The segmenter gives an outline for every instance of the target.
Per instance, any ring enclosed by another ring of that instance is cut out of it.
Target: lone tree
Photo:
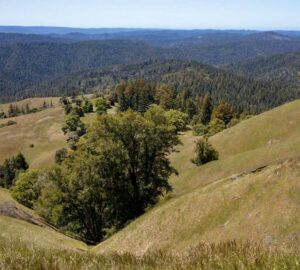
[[[95,124],[86,135],[76,151],[70,153],[64,160],[61,165],[56,167],[48,176],[47,185],[42,191],[37,204],[38,211],[51,223],[59,227],[77,234],[89,243],[98,243],[105,235],[105,228],[121,228],[127,221],[137,217],[143,213],[146,208],[156,203],[160,196],[172,190],[167,180],[171,174],[176,172],[170,163],[168,157],[174,146],[179,143],[174,126],[169,123],[162,109],[157,106],[152,106],[143,116],[139,113],[130,110],[116,115],[101,115]]]
[[[196,156],[193,160],[192,158],[192,162],[198,166],[203,165],[209,162],[216,160],[218,160],[219,155],[218,153],[213,147],[208,140],[208,138],[203,138],[205,139],[200,138],[196,143],[195,151],[196,155]]]

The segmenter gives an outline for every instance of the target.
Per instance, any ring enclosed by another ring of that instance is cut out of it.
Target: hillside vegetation
[[[65,250],[82,251],[87,250],[87,246],[81,242],[68,237],[58,232],[47,224],[31,210],[17,203],[11,196],[7,190],[0,188],[0,237],[2,242],[11,243],[20,243],[36,248],[46,249]]]
[[[26,266],[30,269],[40,269],[42,264],[49,269],[84,269],[88,266],[92,269],[163,269],[170,266],[174,269],[208,269],[261,269],[276,268],[297,269],[298,252],[287,253],[299,246],[300,220],[299,206],[300,182],[300,131],[298,125],[300,114],[300,99],[247,120],[214,136],[210,140],[215,148],[219,151],[220,159],[197,168],[189,161],[194,155],[195,138],[189,130],[180,136],[183,144],[178,147],[178,152],[171,154],[171,162],[179,172],[179,176],[173,176],[170,182],[175,190],[142,216],[117,233],[91,249],[86,253],[81,253],[89,248],[82,242],[72,239],[56,231],[32,211],[14,201],[7,190],[0,189],[0,256],[6,260],[0,260],[0,266],[5,269],[21,269],[18,265]],[[39,112],[13,118],[18,122],[27,124],[32,128],[23,129],[23,138],[39,138],[49,143],[54,135],[45,132],[46,128],[55,125],[55,129],[59,134],[64,117],[62,108],[56,107]],[[42,150],[38,147],[26,150],[24,142],[24,151],[33,167],[43,167],[52,163],[52,159],[36,162]],[[12,132],[0,146],[15,145],[9,155],[15,155],[19,150],[17,141],[12,134],[18,132],[8,130],[15,126],[2,128],[8,132]],[[83,119],[89,124],[93,121],[94,113]],[[48,152],[54,153],[57,144],[50,144]],[[65,139],[62,134],[57,141],[65,144]],[[9,260],[9,255],[18,258],[19,265],[16,260]],[[280,248],[280,252],[267,248]],[[64,255],[58,250],[68,250]],[[219,242],[223,244],[210,246]]]
[[[197,168],[189,160],[193,156],[194,138],[187,134],[182,137],[183,144],[180,148],[180,152],[172,156],[173,163],[179,172],[179,177],[174,177],[171,182],[174,188],[173,196],[167,198],[143,216],[132,223],[124,229],[99,245],[94,251],[100,253],[116,251],[121,252],[132,252],[136,254],[142,254],[150,250],[157,249],[181,250],[197,244],[201,241],[215,242],[238,239],[257,241],[266,246],[296,247],[299,243],[299,171],[300,131],[298,127],[298,121],[300,114],[300,101],[296,101],[250,119],[213,137],[211,141],[220,154],[220,160]]]
[[[186,92],[193,96],[203,96],[208,93],[210,93],[215,103],[225,100],[233,105],[239,111],[246,111],[252,113],[259,113],[300,97],[300,89],[293,84],[278,82],[264,82],[237,76],[223,70],[220,70],[213,67],[195,62],[172,60],[152,60],[144,62],[126,65],[121,65],[100,69],[93,69],[68,75],[38,84],[27,89],[27,93],[33,95],[37,93],[41,94],[41,88],[44,94],[50,94],[55,95],[77,93],[101,92],[113,89],[118,84],[123,81],[140,79],[143,78],[146,82],[150,82],[158,85],[162,83],[168,85],[178,94]]]

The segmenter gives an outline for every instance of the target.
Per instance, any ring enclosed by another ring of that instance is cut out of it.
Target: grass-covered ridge
[[[172,160],[179,173],[179,177],[173,177],[171,181],[174,188],[173,195],[159,204],[143,216],[130,224],[127,228],[108,239],[95,248],[95,252],[119,251],[124,252],[131,251],[139,254],[157,248],[184,249],[201,241],[216,242],[234,239],[248,239],[262,242],[266,246],[278,245],[285,246],[297,245],[300,229],[298,225],[300,217],[298,209],[299,203],[292,194],[299,189],[299,164],[297,160],[300,150],[300,130],[298,124],[300,113],[300,101],[295,101],[245,121],[211,138],[211,142],[220,153],[220,160],[210,163],[198,168],[189,162],[193,154],[195,138],[187,134],[182,136],[183,145],[179,147],[180,152],[173,155]],[[265,168],[256,172],[257,168]]]

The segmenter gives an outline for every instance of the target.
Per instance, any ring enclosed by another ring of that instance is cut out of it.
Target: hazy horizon
[[[151,1],[141,0],[114,0],[110,1],[94,0],[87,1],[79,0],[55,0],[42,2],[37,0],[30,0],[26,1],[16,0],[0,0],[0,25],[5,26],[46,27],[96,28],[125,28],[148,29],[193,30],[211,29],[218,30],[256,30],[260,31],[281,30],[300,31],[300,18],[299,14],[300,6],[300,2],[295,0],[269,0],[261,1],[257,0],[249,1],[227,0],[217,0],[213,1],[201,0],[155,0]]]

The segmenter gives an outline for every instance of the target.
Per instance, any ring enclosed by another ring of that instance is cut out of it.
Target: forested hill
[[[5,33],[0,33],[0,46],[4,46],[16,44],[43,43],[43,42],[56,43],[69,43],[72,41],[71,40],[65,37],[54,37],[46,35],[25,34]]]
[[[238,75],[245,76],[252,78],[269,81],[280,80],[296,83],[299,81],[298,76],[297,76],[300,71],[300,52],[296,53],[281,54],[269,57],[264,57],[256,58],[251,60],[245,61],[235,64],[228,65],[226,68],[231,71]]]
[[[162,41],[161,36],[163,32],[135,31],[117,34],[123,39],[99,40],[74,42],[65,35],[66,43],[61,37],[13,34],[0,36],[0,102],[9,101],[34,96],[56,95],[103,90],[123,80],[140,78],[157,83],[166,82],[171,85],[179,91],[187,90],[192,92],[202,94],[210,91],[217,101],[223,99],[229,101],[240,108],[254,112],[260,112],[299,97],[299,88],[295,80],[289,80],[294,72],[289,65],[291,56],[277,61],[276,57],[263,63],[250,62],[249,67],[240,63],[258,56],[268,57],[277,53],[300,51],[300,38],[287,36],[273,32],[258,33],[218,32],[180,33],[169,31],[163,47],[151,46],[151,42]],[[262,82],[249,79],[244,79],[213,68],[194,63],[182,62],[183,61],[197,61],[227,68],[239,75],[248,77],[247,71],[255,73],[249,75],[255,79],[267,79],[274,76],[278,82]],[[131,35],[132,40],[125,40],[126,35]],[[293,64],[296,70],[298,64],[297,60]],[[231,63],[238,63],[237,65],[228,65]],[[137,41],[133,39],[140,39],[145,41]],[[169,61],[176,58],[178,61]],[[271,72],[274,64],[274,73]]]
[[[71,95],[74,93],[81,93],[100,92],[107,89],[112,90],[116,84],[126,80],[140,79],[141,78],[148,82],[152,82],[158,84],[164,83],[171,87],[177,92],[188,92],[189,95],[196,96],[203,95],[210,93],[214,101],[217,102],[224,100],[230,102],[238,111],[247,111],[253,113],[258,113],[295,99],[300,97],[300,89],[287,83],[275,82],[274,83],[258,81],[237,76],[210,66],[194,62],[174,60],[157,60],[134,64],[114,66],[110,68],[99,69],[95,69],[83,72],[79,72],[53,80],[42,83],[28,89],[22,95],[27,96],[40,95],[42,89],[47,96],[60,95]]]
[[[218,39],[216,35],[210,36],[211,43],[206,44],[201,38],[192,38],[183,42],[173,45],[179,50],[181,58],[190,59],[218,66],[229,64],[256,58],[257,57],[266,57],[278,54],[296,52],[300,52],[300,39],[297,37],[291,37],[282,35],[275,32],[265,32],[261,33],[235,37],[226,37]],[[203,40],[209,41],[207,35]]]
[[[125,64],[148,60],[154,58],[159,58],[166,57],[165,49],[153,48],[141,42],[118,40],[108,40],[106,41],[94,41],[66,44],[51,43],[47,42],[42,43],[18,44],[7,46],[2,46],[0,52],[0,95],[2,101],[14,96],[25,89],[43,81],[67,74],[92,68],[97,68],[119,64]],[[40,90],[41,96],[44,92]]]

